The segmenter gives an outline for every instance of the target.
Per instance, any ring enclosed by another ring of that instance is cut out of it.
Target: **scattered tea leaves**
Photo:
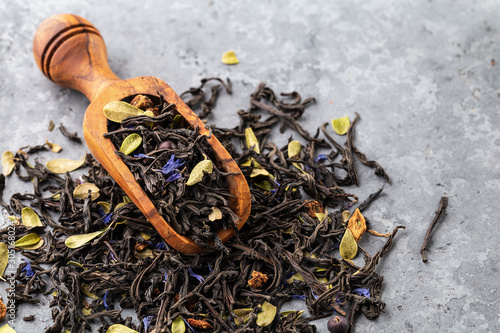
[[[114,324],[107,329],[106,333],[140,333],[126,326],[119,324]]]
[[[3,173],[6,177],[7,176],[11,173],[15,166],[14,159],[14,154],[10,151],[5,151],[2,155],[2,161]]]
[[[256,152],[258,154],[260,154],[260,151],[259,142],[255,135],[252,128],[249,127],[245,129],[245,136],[247,148],[252,150]]]
[[[84,183],[79,185],[75,188],[73,192],[73,196],[77,198],[84,199],[88,196],[89,190],[91,193],[91,200],[93,201],[97,199],[100,196],[99,189],[97,186],[91,183]],[[108,207],[108,211],[109,213],[109,209]]]
[[[142,142],[142,138],[139,134],[135,133],[132,133],[126,137],[122,143],[120,149],[118,150],[126,155],[128,155],[135,151],[140,146]]]
[[[220,209],[216,207],[212,207],[212,211],[209,215],[208,217],[210,221],[213,221],[218,220],[222,218],[222,213]]]
[[[8,263],[9,258],[9,254],[7,245],[3,242],[0,242],[0,278],[2,277],[4,273]]]
[[[198,183],[202,181],[204,173],[212,173],[213,171],[213,165],[212,161],[207,159],[202,161],[195,165],[195,166],[191,172],[191,173],[187,182],[186,181],[186,186],[191,186]]]
[[[342,239],[340,245],[339,251],[342,258],[350,260],[354,259],[356,255],[358,250],[358,246],[356,241],[350,229],[346,229],[346,230]]]
[[[358,242],[362,235],[363,235],[367,228],[365,219],[358,208],[355,211],[350,218],[348,224],[347,228],[350,229],[355,240]]]
[[[277,310],[276,306],[275,306],[270,303],[266,301],[266,302],[263,303],[262,307],[262,311],[257,314],[257,317],[256,322],[258,326],[263,327],[270,325],[273,322],[276,315]]]
[[[80,247],[84,245],[94,239],[102,235],[107,229],[107,228],[100,231],[98,231],[86,234],[75,235],[68,237],[65,241],[66,246],[73,249]]]
[[[103,112],[107,119],[114,122],[121,123],[125,119],[129,117],[144,115],[144,111],[128,103],[121,101],[113,101],[104,106]]]
[[[30,233],[22,237],[15,242],[14,246],[20,248],[32,246],[38,244],[41,238],[38,234],[34,233]]]
[[[173,320],[171,329],[172,333],[185,333],[186,329],[186,326],[181,316],[179,315]]]
[[[239,61],[234,51],[231,50],[224,53],[223,54],[221,59],[222,63],[226,64],[227,65],[234,65],[239,63]]]
[[[47,169],[48,169],[53,172],[59,174],[65,174],[66,172],[70,172],[76,170],[81,167],[85,164],[85,157],[81,160],[74,160],[63,158],[59,158],[61,159],[55,159],[47,162],[46,165]]]
[[[46,143],[49,148],[52,152],[59,153],[62,149],[62,147],[61,146],[54,143],[49,142],[47,138],[46,141]]]
[[[332,120],[332,126],[335,132],[340,135],[345,135],[347,132],[350,126],[350,120],[348,116],[344,116],[346,117],[343,117],[335,119]]]
[[[37,213],[33,211],[30,207],[24,207],[22,210],[21,217],[23,225],[27,226],[28,227],[36,227],[43,226]]]

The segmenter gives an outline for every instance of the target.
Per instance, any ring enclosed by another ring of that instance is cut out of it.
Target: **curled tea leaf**
[[[30,207],[24,207],[22,210],[21,217],[23,225],[24,225],[28,227],[34,227],[43,226],[37,213],[33,211]]]
[[[106,333],[140,333],[126,326],[119,324],[113,324],[115,325],[111,325],[107,330]]]
[[[35,233],[31,233],[24,236],[17,240],[14,244],[14,246],[20,248],[32,246],[37,244],[40,240],[41,239],[39,235]]]
[[[11,173],[15,166],[14,159],[14,155],[13,153],[9,151],[5,151],[2,155],[2,161],[3,173],[6,177],[7,176]]]
[[[355,238],[356,242],[358,242],[362,235],[363,235],[367,228],[365,219],[359,210],[357,208],[350,218],[348,224],[347,228],[351,230],[354,238]]]
[[[292,158],[299,155],[301,151],[302,147],[301,143],[299,141],[293,140],[295,141],[291,141],[288,145],[288,157],[291,158]]]
[[[128,103],[121,101],[113,101],[104,106],[103,111],[107,119],[114,122],[121,123],[125,119],[129,117],[135,116],[139,116],[144,115],[145,112],[138,108]]]
[[[239,61],[234,51],[231,50],[224,53],[223,54],[221,58],[222,63],[226,64],[227,65],[234,65],[239,63]]]
[[[66,172],[70,172],[75,170],[79,168],[84,165],[85,161],[85,157],[81,160],[74,160],[63,158],[59,159],[55,159],[47,162],[46,165],[47,169],[51,171],[52,172],[59,174],[65,174]]]
[[[107,228],[100,231],[98,231],[86,234],[74,235],[69,237],[65,240],[65,244],[68,248],[72,248],[72,249],[80,247],[84,245],[94,239],[104,234],[107,229]]]
[[[135,133],[132,133],[126,137],[122,143],[120,149],[118,150],[126,155],[130,154],[134,151],[142,144],[142,138],[139,134]]]
[[[266,302],[263,303],[262,307],[262,311],[257,314],[256,324],[261,327],[264,327],[269,325],[273,322],[276,315],[277,310],[276,306],[275,306],[270,303],[266,301]]]
[[[173,320],[171,328],[171,332],[174,333],[185,333],[186,329],[186,326],[181,316],[179,315]]]
[[[47,138],[46,141],[46,143],[50,150],[56,153],[59,153],[62,149],[62,147],[61,146],[54,143],[49,142]]]
[[[91,183],[84,183],[79,185],[75,188],[73,192],[73,196],[77,198],[84,199],[88,196],[89,190],[91,193],[91,200],[93,201],[97,199],[100,195],[99,188],[95,185]]]
[[[212,173],[213,171],[213,165],[212,161],[207,159],[202,161],[195,165],[195,166],[191,172],[191,173],[187,182],[186,183],[187,186],[191,186],[201,181],[205,172],[208,173]]]
[[[222,213],[220,209],[216,207],[212,207],[212,211],[209,215],[208,217],[210,221],[213,221],[218,220],[222,218]]]
[[[350,229],[346,229],[346,230],[340,244],[339,251],[343,259],[347,259],[350,260],[354,259],[356,255],[358,250],[358,246],[356,241]]]
[[[4,273],[8,263],[9,259],[9,255],[8,248],[6,244],[2,242],[0,242],[0,278],[2,277]]]
[[[332,120],[332,126],[335,132],[340,135],[345,135],[347,132],[350,126],[350,122],[349,117],[345,116],[347,117],[343,117],[335,119]]]
[[[245,129],[245,134],[246,144],[248,149],[252,149],[254,151],[258,154],[260,154],[260,149],[258,140],[255,135],[255,134],[252,129],[252,128],[249,127]]]

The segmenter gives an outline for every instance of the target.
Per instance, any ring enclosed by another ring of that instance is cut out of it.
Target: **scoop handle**
[[[36,63],[45,76],[58,85],[80,91],[92,102],[107,86],[116,81],[121,80],[111,70],[108,63],[106,46],[100,33],[90,22],[83,18],[72,14],[58,14],[47,19],[41,23],[36,32],[33,43],[33,51]]]

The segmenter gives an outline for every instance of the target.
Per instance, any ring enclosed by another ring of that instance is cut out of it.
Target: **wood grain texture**
[[[104,138],[103,134],[107,133],[107,121],[102,109],[108,102],[121,100],[139,94],[158,96],[160,93],[168,102],[176,104],[178,112],[194,127],[198,127],[200,134],[208,136],[209,130],[197,116],[167,84],[158,78],[147,76],[124,80],[119,79],[108,66],[106,47],[98,30],[87,20],[72,14],[60,14],[45,20],[37,30],[33,44],[34,57],[41,71],[51,80],[61,86],[77,90],[85,94],[91,102],[85,113],[83,125],[84,138],[90,151],[136,205],[169,245],[182,253],[197,253],[205,251],[189,238],[178,234],[159,214],[128,168],[115,153],[116,148],[109,139]],[[251,207],[250,192],[245,179],[236,163],[214,135],[208,139],[215,152],[218,165],[226,172],[235,174],[229,176],[229,189],[235,198],[230,201],[230,207],[239,218],[238,229],[242,227],[249,216]],[[218,230],[219,236],[224,243],[234,235],[234,230]]]

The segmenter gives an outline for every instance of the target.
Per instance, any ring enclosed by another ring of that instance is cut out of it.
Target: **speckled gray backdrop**
[[[385,194],[366,213],[375,229],[385,232],[402,223],[408,228],[398,234],[393,248],[377,268],[385,277],[382,297],[387,305],[385,313],[373,322],[359,316],[356,332],[500,332],[498,254],[499,166],[500,147],[499,78],[500,64],[493,66],[492,59],[500,63],[498,1],[255,1],[238,4],[234,1],[39,1],[0,1],[0,151],[15,150],[25,145],[42,143],[47,138],[63,145],[63,157],[79,158],[87,151],[85,146],[72,145],[57,131],[47,132],[49,121],[61,122],[82,135],[81,124],[88,101],[79,93],[55,86],[40,73],[33,60],[31,44],[37,25],[50,15],[67,12],[81,15],[96,25],[107,43],[110,66],[122,79],[149,74],[164,79],[177,93],[198,84],[200,78],[211,76],[230,77],[234,86],[234,95],[222,97],[211,122],[230,127],[238,123],[236,111],[247,107],[247,97],[260,81],[279,91],[297,90],[305,96],[316,96],[317,102],[304,115],[304,127],[312,131],[321,123],[346,115],[352,118],[357,111],[361,117],[356,133],[358,146],[370,158],[377,159],[393,179],[393,184],[385,187]],[[39,306],[21,306],[16,326],[17,332],[40,332],[51,322],[49,309]],[[449,211],[444,221],[435,230],[427,264],[421,262],[419,251],[424,234],[443,195],[449,196]],[[349,189],[363,198],[384,184],[369,169],[361,168],[361,187]],[[233,48],[242,63],[231,67],[220,63],[221,54]],[[15,191],[28,191],[30,187],[9,176],[6,198]],[[373,254],[384,240],[370,238],[362,244]],[[25,323],[19,318],[36,312],[35,322]],[[42,153],[41,162],[54,158],[54,154]],[[287,136],[276,134],[274,139],[285,143]],[[319,332],[325,332],[325,321],[319,321]],[[2,294],[7,284],[0,282]]]

